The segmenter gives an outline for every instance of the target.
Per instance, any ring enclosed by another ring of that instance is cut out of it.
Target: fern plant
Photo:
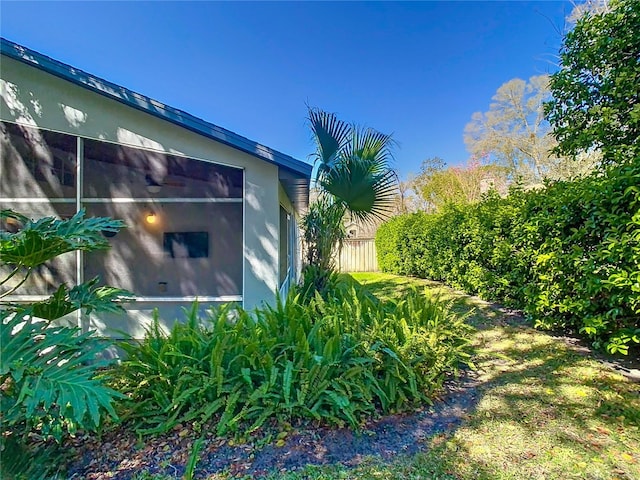
[[[0,283],[0,344],[0,447],[1,471],[12,479],[51,477],[51,468],[56,463],[44,460],[42,445],[30,450],[29,443],[33,438],[61,440],[65,434],[79,429],[96,430],[104,414],[116,418],[113,402],[122,395],[105,385],[96,377],[103,364],[95,359],[105,349],[104,341],[88,333],[81,333],[79,328],[57,325],[52,321],[77,310],[117,312],[123,309],[118,302],[128,298],[130,293],[112,287],[98,286],[97,279],[70,288],[63,284],[46,300],[25,304],[3,300],[20,288],[39,266],[65,253],[79,250],[88,251],[108,248],[108,243],[101,232],[119,230],[124,224],[107,218],[84,218],[84,210],[66,221],[49,217],[36,221],[11,210],[1,210],[0,219],[10,218],[22,225],[17,232],[0,231],[0,264],[10,272]],[[31,461],[8,463],[12,458],[31,458]]]
[[[158,316],[141,342],[130,339],[121,345],[128,355],[114,370],[117,386],[129,399],[121,404],[123,420],[130,420],[140,435],[169,431],[177,425],[192,422],[202,425],[208,422],[219,435],[237,432],[249,433],[259,429],[267,422],[311,421],[358,428],[366,418],[393,411],[401,411],[428,400],[441,385],[447,374],[455,373],[461,365],[470,364],[469,346],[470,328],[443,302],[412,290],[402,302],[382,302],[361,287],[350,285],[336,277],[330,290],[312,295],[304,286],[294,288],[286,299],[250,312],[236,306],[227,305],[209,311],[208,315],[199,318],[197,305],[187,311],[185,321],[175,323],[169,333],[162,330]]]

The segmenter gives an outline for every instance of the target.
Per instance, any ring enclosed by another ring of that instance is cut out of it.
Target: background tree
[[[640,3],[636,0],[610,0],[608,8],[586,13],[579,18],[573,30],[566,35],[561,52],[561,69],[551,77],[550,87],[554,97],[545,106],[558,143],[556,150],[559,154],[574,156],[595,150],[602,150],[604,163],[618,163],[640,158]]]
[[[338,119],[335,114],[309,107],[308,118],[317,150],[312,156],[317,167],[315,185],[318,191],[318,198],[310,207],[302,222],[307,264],[317,268],[321,278],[317,286],[322,286],[324,276],[333,269],[333,250],[340,246],[345,236],[343,221],[346,216],[362,222],[384,219],[392,209],[398,192],[397,177],[390,165],[393,142],[392,137],[369,128],[361,128]]]
[[[398,190],[399,192],[394,203],[393,212],[394,215],[399,215],[409,213],[415,211],[415,194],[413,190],[413,178],[409,178],[403,181],[398,180]]]
[[[447,167],[446,162],[437,156],[423,161],[420,172],[414,181],[415,189],[424,201],[425,211],[435,211],[449,203],[464,204],[475,203],[481,199],[482,194],[493,188],[505,194],[506,189],[506,172],[504,168],[496,165],[486,165],[472,158],[465,167]]]
[[[574,7],[571,12],[567,18],[568,22],[574,24],[582,17],[587,14],[593,14],[604,13],[610,11],[609,4],[609,0],[584,0],[582,3],[574,4]]]
[[[561,179],[582,175],[592,169],[594,163],[592,157],[584,157],[581,163],[568,163],[568,159],[553,153],[557,143],[551,132],[551,128],[545,117],[544,102],[550,100],[549,75],[532,76],[528,82],[521,79],[512,79],[501,86],[493,97],[488,112],[474,112],[471,122],[465,127],[464,140],[470,153],[477,158],[486,157],[490,163],[504,167],[512,180],[518,180],[525,184],[540,183],[544,178]]]

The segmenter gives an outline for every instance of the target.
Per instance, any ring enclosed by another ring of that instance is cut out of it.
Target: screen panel
[[[243,173],[241,169],[173,155],[162,152],[146,150],[92,140],[86,140],[84,154],[85,171],[83,193],[86,198],[202,198],[241,199],[243,190]]]
[[[242,203],[219,204],[215,203],[153,204],[116,204],[87,204],[88,214],[122,219],[128,227],[109,239],[112,247],[109,251],[87,253],[85,259],[85,279],[98,275],[107,284],[130,290],[138,296],[203,296],[242,295],[243,231]],[[167,254],[165,244],[165,233],[196,232],[200,251],[172,256]],[[148,213],[152,208],[155,216],[153,224],[146,221]],[[201,255],[205,248],[201,243],[206,236],[208,242],[206,246],[208,256]]]
[[[141,297],[177,298],[199,296],[214,297],[242,295],[243,275],[243,169],[92,140],[84,139],[82,175],[83,192],[88,198],[76,198],[77,137],[0,121],[1,158],[0,207],[14,209],[35,219],[50,215],[65,218],[75,215],[77,201],[87,210],[87,216],[103,216],[123,220],[127,228],[115,235],[105,234],[112,246],[109,250],[83,254],[83,273],[85,281],[99,275],[102,283],[127,289]],[[16,294],[29,295],[49,295],[62,283],[72,286],[77,283],[78,266],[75,252],[70,252],[38,269]],[[4,266],[0,275],[10,273],[10,267]],[[16,228],[11,225],[0,225],[4,229]],[[2,292],[14,285],[9,282]]]
[[[76,191],[77,137],[6,122],[0,122],[0,198],[28,198],[75,199]]]

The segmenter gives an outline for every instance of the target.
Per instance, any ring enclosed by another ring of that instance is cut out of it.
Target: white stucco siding
[[[245,173],[244,228],[244,277],[243,300],[245,307],[250,308],[273,298],[278,285],[278,236],[279,208],[282,198],[278,178],[278,167],[238,150],[108,98],[9,58],[2,56],[0,68],[1,88],[0,119],[79,136],[183,155],[194,158],[243,168]]]

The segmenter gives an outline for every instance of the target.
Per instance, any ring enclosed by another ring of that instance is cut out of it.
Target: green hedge
[[[622,165],[577,181],[550,183],[544,190],[525,191],[514,189],[506,199],[492,193],[475,205],[449,205],[436,214],[417,213],[394,218],[379,229],[376,237],[379,265],[383,271],[439,280],[470,293],[522,309],[542,328],[558,328],[579,331],[593,339],[596,346],[604,346],[611,352],[627,353],[629,345],[640,341],[640,158],[631,164]]]

